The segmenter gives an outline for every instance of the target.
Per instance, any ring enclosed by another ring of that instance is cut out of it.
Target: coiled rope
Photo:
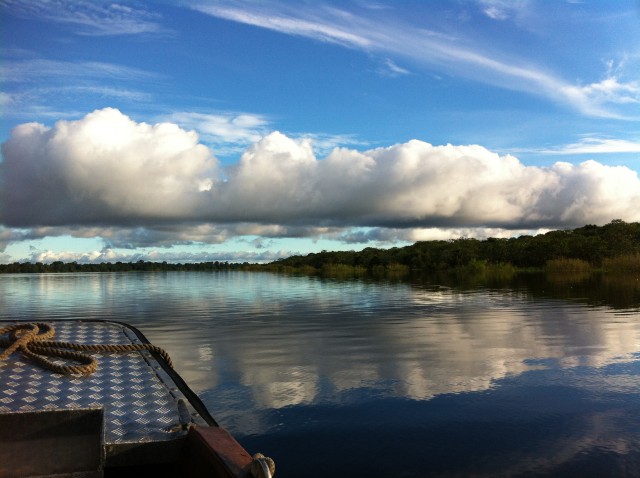
[[[7,347],[0,355],[0,366],[13,353],[18,351],[24,356],[45,368],[61,374],[70,374],[89,375],[97,371],[97,360],[92,356],[84,352],[93,352],[102,353],[109,352],[122,353],[145,350],[154,352],[161,356],[169,366],[173,368],[172,362],[167,352],[161,348],[151,344],[80,344],[49,340],[55,336],[55,329],[51,324],[39,322],[32,322],[0,328],[0,347]],[[51,358],[56,358],[78,363],[76,365],[55,363]],[[1,337],[6,334],[9,337]]]
[[[89,375],[95,372],[98,366],[97,361],[94,357],[84,352],[95,352],[99,353],[110,352],[122,353],[126,352],[146,350],[156,353],[162,357],[169,367],[173,368],[173,364],[167,352],[163,349],[152,344],[79,344],[68,342],[49,340],[55,336],[55,329],[51,324],[40,322],[31,322],[12,325],[0,329],[0,348],[6,348],[0,355],[0,366],[13,353],[18,351],[24,356],[45,368],[60,374],[68,374]],[[258,453],[253,456],[250,472],[256,478],[271,478],[275,473],[275,464],[272,459]],[[48,357],[77,362],[78,365],[61,364],[54,361]]]
[[[274,460],[269,457],[267,457],[260,453],[256,453],[253,457],[250,470],[251,474],[254,478],[272,478],[275,473],[275,464]]]

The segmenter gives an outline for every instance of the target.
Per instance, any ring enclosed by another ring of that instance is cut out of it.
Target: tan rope
[[[255,478],[272,478],[275,474],[275,464],[274,460],[269,457],[267,457],[260,453],[256,453],[252,458],[253,458],[250,468],[251,475]]]
[[[67,342],[49,340],[55,335],[55,328],[50,324],[39,322],[17,324],[0,329],[0,336],[8,334],[9,338],[0,338],[0,347],[7,347],[0,355],[0,367],[7,357],[18,350],[26,357],[44,367],[58,373],[88,375],[94,373],[97,369],[97,362],[95,358],[88,354],[81,352],[94,352],[98,353],[111,352],[119,353],[146,350],[159,354],[172,369],[172,362],[167,352],[161,348],[151,344],[79,344]],[[76,362],[78,365],[64,365],[52,361],[47,357],[54,357],[68,361]]]

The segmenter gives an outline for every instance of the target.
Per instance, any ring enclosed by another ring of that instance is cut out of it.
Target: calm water
[[[123,320],[136,326],[154,343],[168,350],[183,378],[198,393],[221,425],[230,430],[251,453],[259,451],[275,458],[280,477],[567,476],[640,476],[640,286],[637,278],[527,278],[516,283],[482,287],[430,280],[406,282],[339,280],[236,272],[232,273],[167,273],[0,275],[0,318],[52,319],[73,317]]]

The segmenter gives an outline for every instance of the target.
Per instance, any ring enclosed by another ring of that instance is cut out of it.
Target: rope
[[[275,473],[275,464],[274,460],[261,454],[262,453],[256,453],[253,458],[250,471],[251,475],[255,478],[272,478]]]
[[[22,355],[44,367],[57,373],[68,374],[90,375],[97,370],[97,360],[90,355],[82,352],[93,352],[98,353],[113,352],[118,353],[147,350],[156,353],[162,357],[169,366],[173,368],[172,362],[167,352],[161,348],[151,344],[79,344],[67,342],[49,340],[55,335],[55,328],[50,324],[39,322],[17,324],[0,329],[0,336],[8,334],[9,338],[0,338],[0,347],[7,347],[0,355],[0,364],[16,351],[20,351]],[[79,365],[68,365],[57,363],[47,357],[52,357],[77,363]]]
[[[19,351],[24,356],[45,368],[61,374],[70,374],[89,375],[97,371],[97,360],[92,356],[83,352],[92,352],[96,353],[113,352],[117,353],[147,350],[160,355],[172,369],[173,365],[167,352],[161,348],[151,344],[78,344],[70,342],[48,340],[55,336],[55,329],[51,324],[39,322],[33,322],[13,325],[0,329],[0,347],[6,348],[0,355],[0,367],[12,353]],[[275,464],[272,459],[257,452],[253,457],[250,471],[254,478],[272,478],[275,473]],[[52,357],[75,362],[80,365],[65,365],[55,362],[47,357]]]

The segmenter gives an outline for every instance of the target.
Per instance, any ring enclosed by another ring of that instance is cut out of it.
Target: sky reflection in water
[[[524,288],[457,290],[430,284],[348,281],[243,273],[220,274],[174,273],[166,274],[99,274],[0,277],[4,317],[56,318],[68,316],[122,320],[139,327],[152,342],[167,349],[185,380],[203,399],[219,422],[234,433],[249,450],[275,455],[284,476],[362,476],[402,476],[475,475],[622,476],[640,472],[640,389],[638,357],[640,350],[640,313],[637,308],[618,309],[576,301],[534,297]]]

